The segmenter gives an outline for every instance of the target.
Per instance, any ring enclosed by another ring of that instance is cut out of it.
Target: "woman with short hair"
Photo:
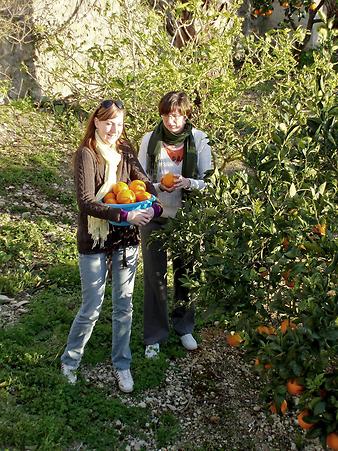
[[[211,151],[207,135],[203,132],[194,128],[190,121],[192,109],[191,104],[186,94],[180,91],[172,91],[164,95],[159,103],[159,113],[161,118],[155,129],[144,136],[140,145],[139,159],[141,164],[153,183],[163,208],[163,212],[160,218],[155,218],[141,229],[141,238],[144,274],[144,330],[145,356],[149,358],[155,357],[159,352],[159,345],[168,338],[169,326],[167,303],[167,254],[163,247],[163,243],[158,239],[148,239],[152,232],[161,229],[170,219],[175,217],[178,210],[182,205],[183,192],[187,194],[194,189],[201,190],[205,187],[204,175],[212,166]],[[172,313],[173,326],[183,345],[188,350],[195,350],[198,345],[192,334],[194,327],[194,310],[189,304],[188,292],[180,280],[186,271],[185,262],[176,257],[173,261],[174,283],[174,296],[175,306]]]

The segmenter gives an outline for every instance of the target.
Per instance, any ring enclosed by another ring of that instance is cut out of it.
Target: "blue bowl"
[[[104,204],[112,208],[117,208],[122,209],[126,211],[138,210],[147,208],[151,206],[152,204],[156,199],[156,198],[153,194],[150,199],[138,202],[127,204]],[[130,226],[131,224],[125,221],[119,222],[109,221],[112,225],[119,226]]]

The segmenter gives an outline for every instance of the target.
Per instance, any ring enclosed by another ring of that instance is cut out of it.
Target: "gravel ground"
[[[114,425],[121,435],[121,441],[127,442],[126,451],[137,450],[157,451],[155,437],[163,414],[169,413],[174,416],[179,424],[179,432],[171,445],[161,449],[162,451],[219,450],[233,451],[237,450],[278,451],[297,450],[296,443],[301,442],[300,437],[301,433],[295,422],[295,415],[288,412],[285,416],[271,415],[258,395],[262,381],[253,369],[253,365],[246,363],[241,350],[227,346],[225,339],[225,331],[214,326],[200,331],[201,339],[199,349],[169,363],[169,367],[161,386],[132,396],[124,395],[117,389],[110,362],[104,362],[93,368],[81,367],[82,376],[94,385],[111,387],[111,396],[119,399],[126,404],[151,409],[152,416],[143,440],[130,436],[125,438],[125,426],[119,421]],[[30,295],[24,293],[14,298],[0,295],[0,327],[13,325],[20,316],[26,313],[29,308]],[[27,185],[19,193],[12,187],[7,187],[15,202],[21,205],[25,202],[26,212],[21,213],[24,218],[40,214],[51,215],[50,205],[37,200]],[[305,442],[302,449],[306,451],[322,451],[323,449],[317,441]],[[53,204],[53,215],[65,216],[69,221],[71,213],[65,211],[63,207]],[[0,206],[5,207],[5,198],[0,198]]]
[[[131,397],[120,393],[112,376],[110,363],[101,364],[92,369],[84,368],[81,374],[94,385],[108,385],[112,387],[111,396],[119,399],[128,405],[151,408],[152,416],[146,437],[142,440],[129,436],[127,450],[158,450],[155,444],[156,429],[162,415],[169,412],[179,420],[180,432],[174,444],[160,449],[169,451],[184,450],[246,450],[269,451],[277,450],[284,451],[297,449],[295,442],[299,430],[292,415],[288,414],[284,416],[272,415],[268,412],[259,397],[260,379],[253,370],[252,366],[243,360],[242,350],[227,347],[224,331],[218,328],[203,329],[201,334],[202,340],[198,350],[187,354],[185,357],[170,362],[164,381],[160,387],[142,392],[142,394]],[[310,442],[303,449],[310,451],[319,451],[323,449],[318,442]],[[124,425],[118,421],[116,426],[124,440]]]

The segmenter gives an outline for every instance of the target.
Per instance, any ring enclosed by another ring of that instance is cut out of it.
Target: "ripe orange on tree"
[[[118,204],[126,204],[133,203],[136,201],[136,197],[134,192],[128,189],[124,189],[118,193],[116,199]]]
[[[310,423],[306,422],[303,418],[309,416],[310,416],[311,412],[307,409],[303,409],[297,416],[297,420],[299,425],[302,429],[308,430],[314,427],[314,423]]]
[[[286,333],[287,329],[295,330],[297,327],[297,325],[290,320],[288,319],[284,319],[286,320],[283,320],[280,326],[281,331],[284,335]]]
[[[329,448],[336,451],[338,450],[338,432],[333,432],[329,434],[328,434],[326,438],[326,443]]]
[[[144,181],[136,179],[136,180],[131,181],[129,184],[129,189],[135,192],[138,191],[146,191],[146,185]]]
[[[243,341],[239,333],[234,333],[236,334],[227,334],[226,337],[227,344],[230,346],[235,347],[239,346],[242,341]]]
[[[314,2],[312,3],[311,3],[309,7],[309,11],[314,11],[317,7],[316,3]]]
[[[264,366],[265,369],[270,369],[272,368],[272,364],[270,363],[265,363]],[[256,357],[254,364],[256,365],[254,366],[259,366],[261,363],[259,359],[257,358]]]
[[[288,405],[286,400],[283,400],[280,406],[280,408],[278,411],[276,404],[274,402],[270,404],[270,411],[274,414],[275,414],[279,411],[284,415],[286,413]]]
[[[116,196],[120,191],[129,189],[128,188],[128,186],[125,182],[119,181],[113,187],[113,191]]]
[[[290,394],[295,396],[301,394],[304,390],[304,386],[297,381],[298,380],[294,378],[287,380],[287,390]]]
[[[272,326],[259,325],[256,330],[257,330],[257,332],[261,334],[272,335],[276,333],[275,328]]]
[[[136,201],[138,202],[146,200],[148,200],[152,197],[150,193],[146,191],[135,191]]]
[[[173,173],[169,172],[168,171],[161,179],[161,184],[168,188],[169,188],[173,187],[175,183],[175,179],[176,177]]]

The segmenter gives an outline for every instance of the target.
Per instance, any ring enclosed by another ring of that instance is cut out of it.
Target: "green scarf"
[[[192,132],[192,124],[187,120],[183,131],[178,134],[173,134],[163,125],[163,121],[161,120],[153,132],[148,143],[147,156],[147,172],[150,178],[154,182],[156,182],[159,158],[163,142],[170,145],[175,145],[184,142],[184,149],[182,169],[182,176],[189,178],[197,178],[197,155],[196,148]]]

